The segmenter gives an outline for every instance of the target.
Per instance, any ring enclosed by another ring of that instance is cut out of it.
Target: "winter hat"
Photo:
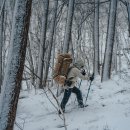
[[[78,69],[82,69],[80,68],[84,67],[84,63],[82,59],[78,59],[74,64],[74,66],[78,68]]]

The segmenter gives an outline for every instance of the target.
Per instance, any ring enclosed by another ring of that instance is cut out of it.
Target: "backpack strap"
[[[64,85],[71,86],[72,82],[71,80],[75,77],[73,77],[67,78],[69,73],[72,69],[73,67],[74,69],[74,66],[70,66],[72,67],[68,67],[70,68],[68,69],[66,78],[65,83]]]
[[[73,77],[71,77],[68,79],[67,77],[69,73],[74,67],[75,66],[70,66],[72,67],[69,67],[66,78],[69,80],[73,79]]]

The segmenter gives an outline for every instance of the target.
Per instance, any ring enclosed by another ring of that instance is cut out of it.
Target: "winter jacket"
[[[75,67],[71,68],[71,69],[68,74],[67,79],[70,79],[68,80],[72,81],[72,83],[70,87],[71,88],[73,88],[74,87],[76,83],[78,78],[82,79],[83,80],[89,80],[89,77],[87,75],[83,75],[80,70],[79,68]],[[67,87],[67,86],[66,85],[66,87]]]

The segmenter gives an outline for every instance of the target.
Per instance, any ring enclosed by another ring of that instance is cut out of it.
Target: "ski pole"
[[[91,80],[90,83],[88,90],[88,91],[85,101],[85,106],[88,98],[88,97],[91,85],[93,80]],[[94,72],[92,75],[92,79],[94,79]]]
[[[89,86],[87,95],[85,101],[85,106],[88,98],[88,97],[91,85],[92,81],[90,81],[90,85]]]

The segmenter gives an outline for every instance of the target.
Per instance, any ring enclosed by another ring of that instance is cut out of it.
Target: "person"
[[[83,108],[84,106],[83,101],[82,94],[80,90],[80,89],[75,86],[76,83],[78,78],[82,79],[83,80],[89,80],[89,78],[92,82],[93,78],[94,77],[91,77],[87,76],[85,70],[83,69],[84,65],[84,62],[80,59],[78,60],[69,68],[70,70],[68,72],[67,78],[64,86],[65,90],[64,91],[64,95],[62,100],[60,106],[63,112],[65,112],[65,107],[67,103],[72,92],[76,94],[77,99],[79,107]],[[61,114],[61,112],[59,109],[59,114]]]

